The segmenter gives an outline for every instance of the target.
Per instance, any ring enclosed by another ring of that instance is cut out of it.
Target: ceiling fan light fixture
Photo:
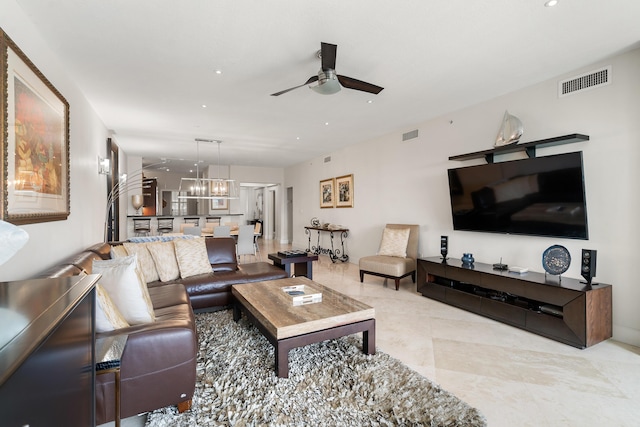
[[[317,93],[325,95],[335,94],[341,90],[341,86],[338,80],[336,75],[335,70],[327,70],[325,71],[321,70],[318,74],[318,85],[314,86],[308,86]]]

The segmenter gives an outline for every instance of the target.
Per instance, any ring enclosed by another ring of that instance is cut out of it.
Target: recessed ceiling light
[[[558,4],[558,0],[549,0],[544,3],[545,8],[546,7],[552,7],[557,5]]]
[[[373,102],[373,100],[368,100],[367,102],[368,104],[372,104]]]
[[[206,104],[202,104],[201,107],[203,108],[207,108],[207,105]]]
[[[215,74],[221,75],[222,74],[222,70],[215,70]]]
[[[329,125],[329,122],[325,122],[325,125]]]
[[[300,139],[299,135],[297,138],[296,136],[296,140],[300,140]]]

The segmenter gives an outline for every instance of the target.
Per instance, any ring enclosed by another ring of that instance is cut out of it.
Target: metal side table
[[[95,342],[96,375],[100,375],[104,374],[113,373],[115,377],[115,426],[120,427],[120,368],[121,360],[128,336],[127,334],[109,336],[97,338]]]

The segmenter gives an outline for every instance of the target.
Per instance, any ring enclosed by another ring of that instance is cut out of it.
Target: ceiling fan
[[[305,83],[282,91],[271,94],[271,96],[278,96],[303,86],[308,85],[314,82],[318,82],[317,86],[308,86],[314,91],[321,94],[333,94],[340,91],[341,87],[377,94],[383,90],[382,87],[346,76],[336,74],[335,67],[336,59],[337,45],[322,42],[319,54],[321,61],[321,69],[316,76],[310,77]]]

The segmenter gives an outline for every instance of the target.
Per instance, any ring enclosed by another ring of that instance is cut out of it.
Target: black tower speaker
[[[581,274],[585,279],[588,284],[591,284],[592,278],[596,276],[596,259],[597,251],[588,249],[582,249],[581,264]]]
[[[447,260],[448,248],[448,236],[441,236],[440,243],[440,249],[443,260]]]

